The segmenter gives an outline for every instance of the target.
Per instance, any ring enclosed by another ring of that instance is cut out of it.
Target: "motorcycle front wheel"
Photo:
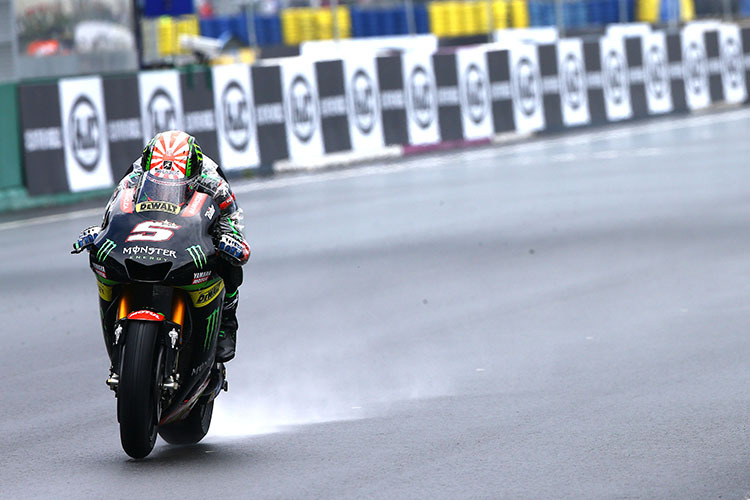
[[[120,378],[117,394],[117,408],[122,448],[130,456],[137,459],[143,458],[151,452],[156,442],[159,407],[160,389],[159,385],[162,359],[160,347],[157,343],[159,323],[147,321],[134,321],[129,323],[122,357]]]

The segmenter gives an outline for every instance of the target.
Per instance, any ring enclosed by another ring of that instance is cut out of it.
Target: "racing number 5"
[[[181,226],[165,221],[152,221],[154,220],[140,223],[135,226],[126,240],[126,242],[135,241],[145,241],[160,242],[169,240],[174,234],[174,230],[180,228]]]

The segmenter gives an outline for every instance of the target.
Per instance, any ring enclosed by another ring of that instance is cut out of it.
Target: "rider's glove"
[[[241,237],[232,233],[220,235],[218,246],[219,255],[235,265],[241,265],[245,263],[249,257],[250,253],[250,249],[246,242],[243,241]]]
[[[101,227],[97,226],[90,226],[82,231],[79,236],[78,240],[73,244],[73,249],[70,253],[79,253],[91,246],[92,246],[99,233],[101,232]]]

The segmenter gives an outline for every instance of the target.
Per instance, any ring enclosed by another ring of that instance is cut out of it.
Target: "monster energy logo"
[[[107,239],[102,245],[97,253],[97,258],[100,262],[104,262],[111,252],[117,245],[111,240]]]
[[[207,263],[207,259],[205,254],[202,249],[200,245],[194,245],[186,249],[189,253],[198,269],[202,269],[205,264]]]
[[[220,309],[218,306],[208,317],[207,320],[206,335],[204,341],[204,351],[207,350],[211,343],[213,337],[214,331],[217,327]]]

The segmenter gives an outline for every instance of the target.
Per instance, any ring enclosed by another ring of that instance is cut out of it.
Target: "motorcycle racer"
[[[79,253],[93,244],[97,236],[108,224],[112,204],[122,190],[138,187],[144,174],[153,169],[170,172],[177,178],[187,178],[188,190],[209,194],[220,208],[220,217],[214,231],[214,242],[219,254],[223,258],[218,271],[224,281],[226,290],[222,311],[216,358],[217,362],[227,362],[235,357],[237,324],[236,313],[239,301],[239,288],[243,280],[242,266],[249,258],[250,250],[242,231],[243,212],[239,207],[227,180],[221,175],[218,165],[211,159],[203,154],[194,137],[182,131],[169,131],[159,133],[147,143],[140,158],[134,161],[130,170],[118,184],[106,208],[101,226],[92,226],[83,230],[73,246],[73,252]]]

